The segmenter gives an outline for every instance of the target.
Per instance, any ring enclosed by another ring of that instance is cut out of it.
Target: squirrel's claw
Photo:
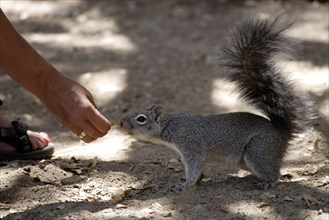
[[[178,183],[172,187],[169,191],[170,192],[175,192],[173,193],[181,192],[185,190],[192,185],[187,184],[185,178],[182,178],[180,183]]]
[[[181,192],[185,190],[187,188],[185,183],[182,184],[182,183],[178,184],[177,184],[170,189],[169,192],[176,193]]]
[[[273,183],[258,183],[254,184],[255,188],[260,190],[273,189],[275,185],[274,181]]]

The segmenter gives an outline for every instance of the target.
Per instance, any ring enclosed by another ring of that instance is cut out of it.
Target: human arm
[[[0,8],[0,68],[4,70],[10,77],[27,90],[37,97],[52,114],[66,127],[78,136],[83,130],[87,134],[82,140],[88,143],[105,135],[111,127],[111,123],[96,109],[92,96],[88,90],[73,80],[59,72],[40,55],[14,28]]]

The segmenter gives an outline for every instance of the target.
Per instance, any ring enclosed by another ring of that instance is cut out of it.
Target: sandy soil
[[[300,0],[290,1],[199,1],[195,0],[165,1],[28,1],[3,1],[0,5],[15,26],[40,53],[61,71],[83,84],[93,93],[102,113],[112,121],[117,122],[128,112],[143,108],[155,103],[162,103],[169,112],[218,113],[232,111],[256,111],[250,107],[237,101],[236,97],[213,70],[217,46],[221,45],[228,30],[236,20],[248,15],[271,16],[285,9],[286,19],[297,21],[288,33],[299,41],[300,48],[295,59],[284,62],[285,66],[295,79],[298,89],[311,92],[321,116],[314,128],[295,141],[289,149],[282,172],[283,176],[277,186],[273,190],[260,191],[252,188],[252,180],[246,172],[209,165],[205,171],[206,177],[196,186],[181,193],[168,193],[169,189],[183,177],[184,170],[178,156],[171,149],[134,140],[114,126],[107,136],[89,145],[82,143],[71,133],[60,125],[35,98],[18,86],[5,73],[0,73],[0,98],[5,102],[1,109],[1,116],[21,120],[29,124],[31,129],[48,132],[57,148],[52,160],[0,162],[0,218],[8,219],[241,219],[329,219],[329,175],[328,130],[328,4],[312,3]]]

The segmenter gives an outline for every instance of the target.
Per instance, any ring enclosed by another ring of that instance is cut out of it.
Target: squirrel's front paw
[[[177,184],[170,189],[170,192],[172,192],[176,193],[184,191],[187,187],[185,183],[180,183],[178,184]]]
[[[274,181],[273,183],[260,183],[254,184],[255,188],[260,190],[273,189],[275,185]]]
[[[184,191],[189,188],[195,185],[195,183],[185,182],[181,183],[179,183],[172,187],[173,188],[169,191],[171,192],[175,192],[175,193]]]

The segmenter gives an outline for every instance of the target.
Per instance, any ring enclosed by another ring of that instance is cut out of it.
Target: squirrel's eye
[[[146,123],[146,116],[144,114],[140,114],[136,116],[135,119],[138,124],[142,125]]]

